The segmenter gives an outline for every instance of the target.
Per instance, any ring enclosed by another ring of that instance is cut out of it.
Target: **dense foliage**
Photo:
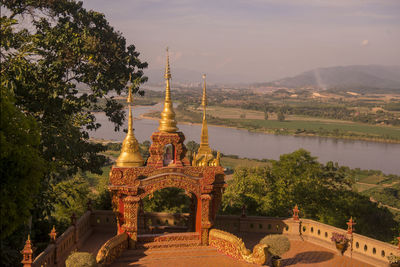
[[[228,181],[228,186],[223,196],[222,212],[226,214],[240,214],[244,204],[249,215],[275,216],[284,217],[291,215],[291,210],[297,203],[301,211],[301,216],[320,221],[327,224],[342,228],[346,228],[346,222],[352,215],[357,223],[357,232],[374,238],[386,241],[392,241],[399,231],[399,224],[393,219],[393,215],[385,208],[381,208],[375,203],[371,202],[369,198],[351,190],[353,182],[353,178],[347,168],[328,162],[325,166],[321,164],[305,150],[299,150],[290,154],[282,155],[278,161],[272,161],[272,168],[237,168],[232,180]]]
[[[91,110],[102,110],[115,125],[115,129],[119,130],[124,118],[123,105],[115,100],[111,93],[121,94],[131,74],[135,93],[144,94],[139,89],[139,85],[147,80],[142,71],[148,64],[139,60],[139,54],[133,45],[128,46],[124,37],[110,26],[102,13],[84,10],[81,3],[70,0],[51,1],[21,0],[0,0],[2,9],[0,40],[2,110],[1,115],[2,155],[2,213],[7,214],[1,224],[2,265],[16,265],[2,261],[9,256],[2,256],[8,245],[15,248],[22,246],[21,239],[26,238],[26,231],[20,231],[24,224],[29,226],[34,245],[48,242],[48,232],[53,224],[64,224],[71,210],[82,212],[82,202],[87,198],[88,188],[83,179],[76,177],[76,173],[89,171],[101,174],[101,169],[108,159],[99,153],[105,150],[102,144],[89,142],[89,130],[97,130],[100,126]],[[16,239],[15,244],[6,243]],[[28,224],[28,217],[32,218]],[[22,238],[15,238],[18,234]]]
[[[40,135],[38,126],[32,116],[23,113],[15,104],[12,96],[2,84],[1,86],[1,96],[0,103],[1,107],[0,144],[1,149],[0,160],[1,183],[0,196],[1,218],[0,222],[1,230],[1,239],[8,236],[22,224],[28,221],[30,214],[30,210],[33,206],[35,194],[38,193],[40,182],[45,170],[45,163],[42,157],[39,149],[40,141]]]

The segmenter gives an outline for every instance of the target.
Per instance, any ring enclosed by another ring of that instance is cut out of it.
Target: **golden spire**
[[[161,132],[165,132],[172,133],[170,132],[175,132],[179,129],[176,126],[177,123],[175,119],[175,113],[173,109],[173,104],[171,99],[170,86],[171,73],[170,70],[169,59],[168,48],[165,50],[167,51],[166,64],[165,73],[164,77],[166,81],[166,90],[165,97],[164,108],[161,114],[161,119],[159,122],[160,124],[158,130]]]
[[[130,82],[129,91],[127,99],[127,103],[129,103],[128,131],[126,136],[122,144],[121,153],[116,161],[116,167],[136,167],[143,166],[143,159],[140,153],[139,146],[138,142],[134,135],[132,113],[131,106],[133,102],[132,89],[133,85],[131,81],[131,74],[130,77]]]
[[[216,160],[212,154],[212,151],[209,145],[208,140],[208,130],[206,118],[206,108],[207,104],[206,87],[206,76],[207,75],[203,74],[203,94],[202,99],[203,113],[203,117],[201,135],[200,146],[198,150],[197,154],[194,154],[193,161],[192,165],[199,166],[218,166],[220,165],[219,160],[219,155]]]
[[[208,130],[206,118],[206,107],[207,103],[206,94],[206,76],[207,75],[203,74],[203,94],[202,98],[203,114],[202,128],[201,135],[200,147],[198,153],[199,154],[204,154],[202,155],[208,154],[212,154],[210,146],[209,148],[208,137]]]

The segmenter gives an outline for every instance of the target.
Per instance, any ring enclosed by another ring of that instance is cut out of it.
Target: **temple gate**
[[[208,135],[205,112],[206,108],[206,85],[204,80],[202,105],[204,110],[200,149],[190,163],[186,156],[186,148],[184,144],[185,136],[176,126],[175,114],[171,97],[170,82],[171,76],[167,49],[167,59],[165,73],[166,87],[165,100],[158,131],[153,133],[151,137],[153,142],[150,148],[150,156],[145,165],[139,151],[139,145],[133,133],[133,128],[131,107],[132,103],[132,84],[129,88],[129,93],[127,101],[129,105],[128,133],[123,142],[121,153],[111,171],[109,189],[112,194],[113,209],[117,217],[118,233],[126,232],[130,238],[132,246],[138,239],[138,230],[143,224],[139,219],[141,200],[148,195],[158,190],[170,187],[180,188],[192,196],[192,200],[195,204],[190,215],[195,218],[194,231],[198,233],[201,244],[208,245],[209,229],[213,226],[217,211],[221,202],[222,195],[225,184],[223,170],[219,162],[219,155],[215,158],[212,154],[208,142]]]

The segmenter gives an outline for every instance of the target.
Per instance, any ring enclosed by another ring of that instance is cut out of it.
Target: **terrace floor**
[[[187,266],[191,267],[202,266],[209,267],[216,266],[220,267],[227,266],[232,267],[257,266],[243,261],[238,261],[228,256],[222,254],[212,247],[194,247],[192,248],[165,248],[147,250],[143,249],[137,250],[127,250],[110,266],[119,267],[125,266],[162,267],[174,267]],[[306,241],[296,240],[291,240],[291,247],[289,251],[282,256],[282,266],[327,267],[374,267],[346,256],[342,256],[335,250],[331,250]],[[90,252],[96,254],[98,250],[105,241],[112,236],[112,233],[99,233],[95,232],[87,241],[80,250]],[[239,233],[238,235],[242,238],[248,248],[252,248],[263,237],[259,234]]]

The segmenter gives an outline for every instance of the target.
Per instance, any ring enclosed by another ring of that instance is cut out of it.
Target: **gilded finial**
[[[116,167],[136,167],[143,166],[143,159],[140,153],[139,144],[137,140],[134,135],[133,123],[132,108],[133,101],[132,90],[133,84],[131,80],[131,74],[130,77],[130,82],[128,95],[127,100],[128,105],[129,103],[128,126],[128,131],[126,136],[122,144],[121,153],[116,161]]]
[[[200,146],[198,150],[197,154],[195,154],[194,159],[192,165],[197,166],[218,166],[220,165],[219,160],[219,158],[215,159],[213,155],[212,156],[212,151],[209,145],[208,140],[208,129],[206,117],[206,107],[207,103],[206,88],[206,74],[203,74],[202,79],[203,77],[203,93],[202,98],[203,114],[202,129],[201,131]]]
[[[202,79],[203,77],[203,90],[202,103],[203,109],[205,109],[207,104],[206,91],[206,74],[203,74]]]
[[[171,79],[170,65],[169,62],[169,49],[167,46],[166,51],[167,55],[166,56],[166,67],[164,77],[166,80],[169,79]]]
[[[165,95],[164,108],[161,114],[161,120],[158,122],[160,123],[159,128],[158,128],[160,132],[175,132],[179,129],[176,127],[177,123],[175,117],[175,113],[173,109],[173,104],[171,99],[170,84],[171,75],[170,68],[169,60],[168,47],[166,50],[167,54],[166,59],[166,65],[164,77],[166,81],[166,90]]]
[[[129,82],[130,82],[128,95],[127,99],[127,103],[133,103],[132,89],[133,85],[131,78],[131,72],[129,75]]]

